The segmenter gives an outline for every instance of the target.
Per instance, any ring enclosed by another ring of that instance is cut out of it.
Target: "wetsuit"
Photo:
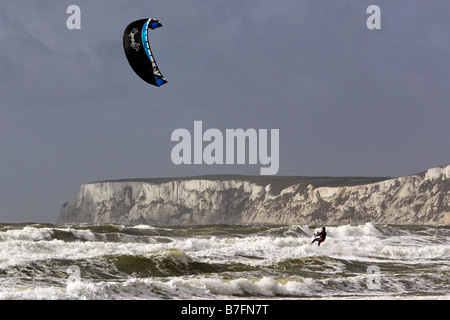
[[[320,246],[320,245],[324,240],[325,242],[326,236],[326,231],[322,230],[311,243],[311,244],[315,242],[316,241],[318,241],[318,246]]]

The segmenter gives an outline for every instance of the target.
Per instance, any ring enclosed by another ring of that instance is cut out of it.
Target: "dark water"
[[[328,226],[328,238],[320,247],[310,243],[317,228],[309,226],[243,226],[221,225],[170,227],[103,225],[73,225],[29,224],[0,224],[0,299],[225,299],[258,298],[281,299],[289,298],[368,299],[450,299],[450,228],[446,226],[380,226],[369,224],[358,226]]]

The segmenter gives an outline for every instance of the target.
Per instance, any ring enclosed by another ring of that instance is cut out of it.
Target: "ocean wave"
[[[39,299],[44,296],[51,299],[110,299],[145,298],[149,299],[239,297],[326,297],[390,295],[394,296],[443,295],[447,291],[450,266],[450,228],[442,226],[384,226],[368,224],[356,226],[327,226],[328,237],[320,246],[310,244],[317,226],[256,226],[234,225],[181,226],[159,227],[154,226],[92,225],[9,224],[0,224],[0,299]],[[378,268],[381,279],[381,290],[367,290],[368,269]],[[67,270],[79,270],[77,281],[68,281],[73,277]]]

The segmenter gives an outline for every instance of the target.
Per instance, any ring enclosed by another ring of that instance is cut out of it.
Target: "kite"
[[[149,31],[161,27],[162,25],[158,20],[152,18],[148,19],[143,19],[135,21],[128,25],[124,32],[123,39],[123,44],[126,57],[131,67],[140,78],[148,83],[159,87],[167,82],[161,73],[156,63],[150,47]]]

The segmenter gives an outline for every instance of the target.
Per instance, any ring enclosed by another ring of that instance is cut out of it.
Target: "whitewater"
[[[36,223],[1,223],[0,228],[0,299],[44,300],[177,299],[442,299],[448,300],[450,296],[450,226],[402,226],[366,224],[362,225],[327,226],[327,240],[320,245],[311,244],[314,234],[323,226],[257,226],[235,225],[171,226],[164,227],[145,225],[128,226],[120,225],[60,225]]]

